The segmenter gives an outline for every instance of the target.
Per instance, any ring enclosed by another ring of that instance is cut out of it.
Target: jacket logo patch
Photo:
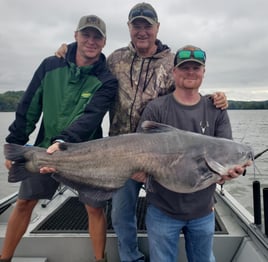
[[[81,96],[83,98],[88,98],[93,94],[89,93],[82,93]]]

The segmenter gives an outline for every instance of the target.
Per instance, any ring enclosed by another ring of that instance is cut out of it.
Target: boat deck
[[[35,228],[30,233],[43,233],[47,234],[52,233],[88,233],[88,219],[86,211],[84,206],[79,200],[77,196],[71,196],[66,199],[64,203],[55,210],[46,218]],[[136,214],[137,218],[137,225],[138,233],[146,233],[145,217],[146,209],[146,197],[139,197],[137,206],[137,210]],[[107,221],[107,233],[114,233],[111,220],[111,202],[108,202],[105,210]],[[216,212],[215,234],[227,234],[226,228],[220,218]]]
[[[88,235],[87,226],[87,215],[83,205],[79,202],[75,192],[68,190],[63,190],[51,202],[40,202],[35,209],[28,229],[18,247],[13,262],[30,262],[30,260],[22,260],[22,257],[38,257],[33,262],[45,261],[52,262],[83,262],[94,261]],[[216,222],[214,242],[214,251],[217,262],[226,262],[230,261],[241,262],[261,262],[268,261],[268,254],[265,259],[252,243],[247,231],[242,227],[230,208],[224,204],[222,198],[217,195],[216,214]],[[137,214],[138,224],[138,240],[141,251],[148,257],[148,245],[146,229],[144,221],[145,216],[146,204],[145,198],[141,196],[138,202]],[[119,260],[117,249],[117,239],[112,227],[110,215],[112,205],[108,203],[106,209],[107,220],[108,224],[107,233],[107,242],[106,246],[109,262],[118,262]],[[12,209],[12,205],[8,209],[3,211],[0,215],[0,248],[2,245],[5,231],[8,218]],[[184,249],[184,238],[181,234],[179,246],[180,248],[180,262],[187,261]]]

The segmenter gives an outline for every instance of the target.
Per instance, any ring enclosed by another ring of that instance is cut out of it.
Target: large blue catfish
[[[78,190],[85,191],[95,199],[109,199],[114,191],[123,186],[126,181],[137,171],[144,171],[162,185],[172,191],[183,193],[191,193],[205,188],[221,179],[221,175],[227,174],[228,170],[236,165],[243,165],[254,158],[252,149],[248,146],[228,139],[218,138],[180,130],[173,127],[149,121],[145,121],[142,126],[145,132],[121,135],[82,143],[60,143],[60,150],[50,155],[46,153],[46,149],[32,146],[22,146],[14,144],[4,144],[4,153],[6,158],[13,161],[9,174],[9,182],[15,182],[20,181],[32,175],[45,175],[38,172],[41,167],[54,167],[58,171],[52,176],[61,182]]]

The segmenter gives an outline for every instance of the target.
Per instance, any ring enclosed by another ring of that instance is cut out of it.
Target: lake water
[[[250,145],[254,148],[255,154],[260,152],[267,148],[268,148],[268,110],[229,110],[229,115],[231,120],[233,131],[233,136],[235,141],[242,142]],[[247,169],[247,173],[245,177],[240,177],[237,179],[227,182],[223,187],[229,192],[248,210],[253,214],[252,187],[252,182],[255,180],[259,180],[261,184],[262,188],[268,187],[268,151],[255,161],[256,166],[255,170],[252,166]],[[18,190],[19,183],[12,184],[7,182],[7,172],[4,166],[4,157],[1,151],[0,158],[0,199]],[[0,129],[0,142],[1,148],[5,142],[5,138],[8,133],[8,127],[14,118],[14,113],[0,113],[1,124]],[[107,135],[108,129],[108,120],[106,115],[103,127],[104,131],[104,135]]]

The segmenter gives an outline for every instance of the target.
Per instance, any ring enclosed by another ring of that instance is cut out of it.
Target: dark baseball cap
[[[142,3],[137,4],[130,10],[128,18],[129,23],[132,23],[134,20],[139,18],[144,19],[150,23],[151,24],[159,23],[158,22],[158,17],[156,12],[154,8],[149,4],[144,2]]]
[[[191,61],[196,62],[202,65],[205,65],[206,59],[206,53],[201,48],[191,45],[187,45],[177,50],[174,61],[174,66],[177,67],[183,64],[183,63]]]

